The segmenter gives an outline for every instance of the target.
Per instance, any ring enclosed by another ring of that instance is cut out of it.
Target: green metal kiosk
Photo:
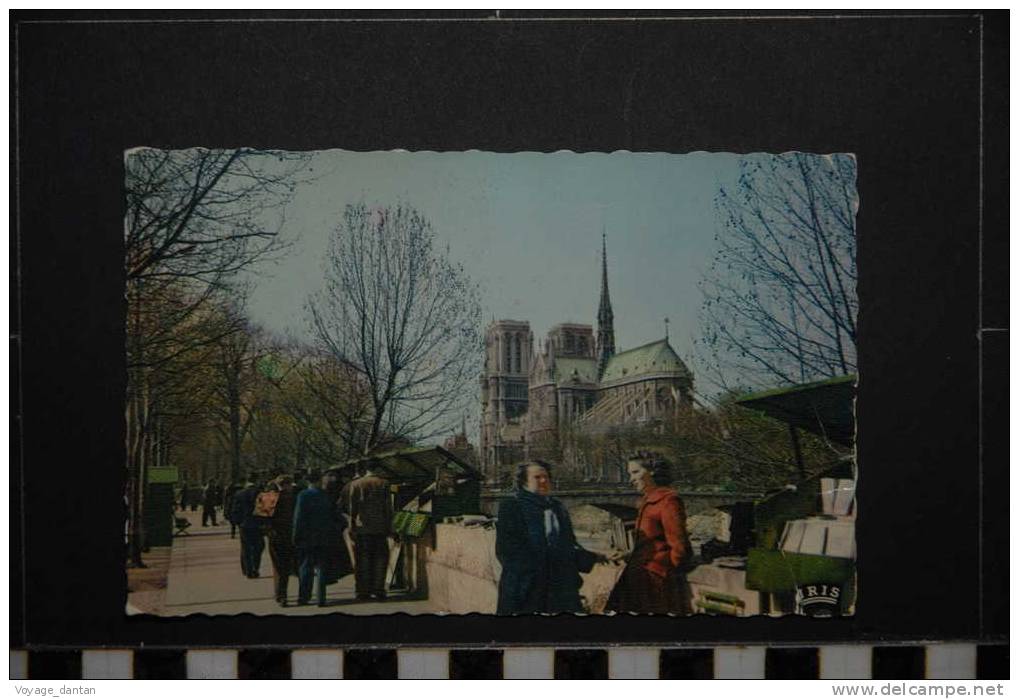
[[[152,468],[148,470],[144,517],[145,548],[168,546],[172,545],[174,521],[175,497],[175,486],[178,480],[178,470],[174,466],[165,468]]]

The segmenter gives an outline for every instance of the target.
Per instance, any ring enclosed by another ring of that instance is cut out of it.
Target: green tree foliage
[[[286,246],[281,235],[285,207],[307,162],[307,156],[249,149],[218,150],[196,149],[173,151],[144,148],[125,153],[125,255],[128,392],[126,399],[127,466],[130,496],[130,558],[135,565],[142,565],[144,488],[149,468],[170,464],[172,448],[190,437],[189,429],[205,404],[201,398],[208,383],[202,369],[209,366],[210,348],[237,330],[229,325],[219,325],[216,310],[228,305],[237,293],[237,276],[254,263],[282,253]]]
[[[650,425],[631,425],[595,433],[572,429],[563,432],[566,468],[560,481],[578,483],[593,479],[626,482],[625,465],[628,456],[639,450],[652,450],[665,454],[674,465],[674,482],[679,487],[694,490],[715,490],[749,492],[764,492],[798,482],[801,478],[788,425],[737,405],[730,394],[721,398],[715,407],[682,407],[672,420]],[[814,475],[829,466],[842,455],[843,450],[809,434],[801,433],[799,437],[806,475]]]

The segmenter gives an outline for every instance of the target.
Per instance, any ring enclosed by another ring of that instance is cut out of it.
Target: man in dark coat
[[[222,502],[224,517],[230,522],[230,538],[235,539],[237,523],[234,522],[232,516],[232,506],[234,497],[243,487],[237,483],[232,483],[225,489]]]
[[[261,529],[262,520],[254,515],[254,508],[259,489],[254,482],[247,482],[244,488],[232,497],[230,521],[240,528],[242,574],[249,578],[258,578],[260,574],[260,565],[264,547],[264,541]]]
[[[211,526],[218,526],[217,520],[216,507],[220,504],[221,498],[221,494],[215,481],[210,481],[206,486],[203,493],[202,527],[208,526],[211,519]]]
[[[496,555],[502,565],[497,612],[502,614],[583,612],[579,592],[582,582],[579,572],[589,572],[602,557],[584,549],[577,543],[568,512],[561,502],[551,496],[551,467],[547,462],[534,461],[518,465],[516,495],[501,501],[497,520]]]
[[[180,511],[186,511],[189,504],[189,496],[190,496],[188,483],[186,481],[182,483],[180,494]]]
[[[334,497],[328,493],[336,489],[337,473],[329,472],[297,495],[293,518],[293,542],[299,563],[298,574],[299,582],[298,605],[310,604],[313,583],[317,580],[316,591],[316,600],[319,606],[326,606],[325,588],[327,583],[329,555],[337,541],[342,541],[344,525],[337,511]]]
[[[349,483],[342,497],[342,502],[351,519],[351,531],[354,544],[356,598],[363,600],[373,597],[380,600],[386,598],[386,575],[389,559],[388,538],[390,534],[393,515],[389,484],[369,467],[364,473]]]
[[[275,600],[282,607],[287,606],[287,598],[289,577],[297,573],[293,540],[293,524],[296,499],[292,478],[286,474],[278,477],[270,484],[270,488],[277,490],[279,494],[274,513],[270,520],[268,536],[270,558],[272,562],[275,587]]]

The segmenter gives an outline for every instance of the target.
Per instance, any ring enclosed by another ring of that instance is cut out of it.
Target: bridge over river
[[[636,507],[640,495],[631,488],[614,485],[604,486],[585,486],[554,491],[553,495],[569,509],[588,504],[610,504]],[[722,505],[757,500],[764,495],[760,492],[728,492],[685,490],[679,489],[679,494],[683,501],[689,516]],[[495,515],[498,508],[498,500],[511,495],[511,490],[482,490],[481,501],[482,511],[486,514]]]

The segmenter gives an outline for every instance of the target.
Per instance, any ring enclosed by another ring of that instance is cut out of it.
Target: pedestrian
[[[624,612],[686,615],[691,613],[690,592],[684,571],[691,555],[691,544],[687,533],[685,507],[678,495],[669,485],[672,481],[671,464],[663,455],[654,452],[640,451],[628,458],[627,469],[631,484],[642,494],[635,526],[635,545],[619,581],[610,596],[605,610]]]
[[[293,518],[293,542],[299,565],[298,571],[299,585],[297,605],[306,605],[310,603],[313,585],[316,589],[316,601],[319,607],[326,607],[326,589],[328,572],[328,553],[337,541],[342,541],[344,524],[336,508],[335,499],[327,493],[336,488],[337,476],[336,472],[328,472],[316,480],[317,474],[310,475],[310,485],[297,495]]]
[[[388,566],[389,550],[388,540],[393,516],[389,483],[373,471],[373,466],[369,465],[364,473],[348,484],[343,503],[350,517],[350,524],[354,548],[355,590],[357,599],[362,600],[373,598],[384,600],[386,596],[386,574]]]
[[[248,481],[244,487],[233,496],[231,508],[231,520],[240,530],[241,554],[241,564],[242,574],[251,579],[260,577],[260,566],[264,545],[263,535],[261,530],[262,520],[254,514],[254,507],[259,491],[254,482]]]
[[[292,477],[282,474],[271,483],[270,487],[278,492],[275,508],[270,518],[268,533],[269,552],[273,567],[275,598],[280,607],[287,607],[287,601],[289,577],[297,574],[297,569],[293,538],[293,527],[296,498]]]
[[[206,527],[211,519],[211,526],[218,526],[216,512],[216,507],[220,500],[218,487],[214,480],[208,483],[203,491],[202,506],[203,504],[202,515],[202,526]]]
[[[325,493],[334,503],[339,524],[341,535],[330,541],[326,553],[326,585],[329,585],[354,572],[354,566],[344,533],[348,527],[348,523],[346,511],[347,489],[341,487],[342,475],[340,468],[333,468],[326,472],[333,476],[330,481]]]
[[[180,495],[180,509],[182,512],[186,511],[189,504],[189,496],[190,496],[188,483],[185,481],[182,485]]]
[[[235,538],[237,526],[232,517],[232,504],[234,496],[242,489],[242,485],[236,482],[232,482],[225,488],[222,502],[223,514],[230,524],[230,539]]]
[[[496,525],[496,555],[503,567],[499,582],[497,613],[503,615],[527,613],[583,612],[579,591],[582,585],[581,572],[590,572],[596,562],[606,559],[585,549],[577,543],[568,512],[559,500],[551,496],[551,464],[538,460],[518,464],[515,494],[500,503]]]

